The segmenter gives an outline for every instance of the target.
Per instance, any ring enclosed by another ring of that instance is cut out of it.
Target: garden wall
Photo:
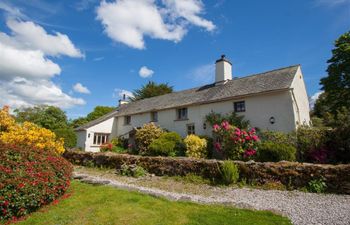
[[[307,186],[309,181],[324,177],[327,183],[328,191],[338,193],[350,194],[350,164],[338,165],[312,164],[308,163],[286,162],[284,161],[276,163],[247,162],[235,161],[240,169],[240,177],[250,182],[261,184],[278,181],[289,187],[298,188]],[[159,176],[167,175],[172,176],[178,175],[183,176],[189,173],[195,174],[206,178],[213,179],[220,178],[219,166],[223,161],[215,160],[196,159],[181,157],[152,157],[111,153],[96,153],[73,151],[66,151],[63,156],[72,163],[77,165],[90,166],[100,166],[119,169],[124,164],[136,164],[141,166],[149,172]]]

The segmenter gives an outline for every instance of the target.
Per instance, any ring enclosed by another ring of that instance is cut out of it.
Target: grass
[[[68,193],[71,197],[61,200],[58,204],[45,207],[39,211],[32,214],[25,220],[17,224],[70,224],[74,225],[103,224],[126,224],[130,225],[137,224],[147,225],[160,224],[164,225],[169,224],[187,224],[191,225],[198,224],[209,224],[214,225],[235,224],[243,225],[247,224],[264,225],[275,224],[281,225],[286,224],[290,225],[292,223],[286,218],[267,211],[256,211],[237,209],[232,207],[228,207],[215,205],[202,205],[186,202],[175,202],[166,200],[162,198],[157,198],[134,192],[130,192],[113,188],[108,186],[94,186],[73,181]]]

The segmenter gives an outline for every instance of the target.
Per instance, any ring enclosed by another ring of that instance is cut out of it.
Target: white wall
[[[116,131],[117,127],[116,125],[117,119],[114,117],[111,118],[95,125],[91,127],[86,130],[85,150],[85,151],[94,152],[98,152],[100,146],[98,145],[94,145],[93,142],[94,137],[94,133],[103,133],[110,134],[109,136],[109,140],[115,136],[116,136],[117,130]]]
[[[293,81],[291,87],[293,88],[293,92],[295,97],[295,100],[293,106],[296,117],[296,122],[301,125],[304,124],[310,125],[310,116],[309,101],[302,73],[300,67],[299,68]]]

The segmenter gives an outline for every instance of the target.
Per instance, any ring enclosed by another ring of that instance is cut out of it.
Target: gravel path
[[[200,203],[210,204],[215,203],[229,205],[233,205],[240,208],[245,208],[261,210],[269,210],[286,216],[290,218],[293,224],[298,225],[350,225],[350,195],[319,194],[307,193],[296,191],[258,190],[260,189],[238,188],[223,188],[217,187],[213,188],[212,194],[207,193],[204,195],[189,193],[188,192],[180,193],[137,184],[133,184],[127,181],[125,177],[122,179],[100,176],[96,174],[92,174],[87,172],[75,171],[74,178],[79,179],[84,182],[94,184],[102,184],[128,190],[136,191],[154,196],[163,197],[172,200],[190,201]]]

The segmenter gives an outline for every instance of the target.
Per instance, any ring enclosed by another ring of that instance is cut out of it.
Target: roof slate
[[[79,130],[85,129],[96,124],[114,116],[119,116],[137,114],[141,113],[185,106],[197,104],[203,104],[211,102],[220,101],[227,99],[239,98],[241,96],[251,95],[268,92],[281,90],[290,88],[295,75],[300,65],[295,65],[288,67],[274,70],[231,80],[219,85],[211,84],[204,86],[185,90],[141,100],[122,105],[112,112],[102,117],[88,123],[76,129]]]

